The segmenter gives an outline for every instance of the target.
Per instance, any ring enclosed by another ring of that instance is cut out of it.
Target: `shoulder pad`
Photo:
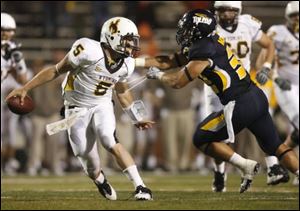
[[[188,54],[189,61],[193,60],[202,59],[207,59],[212,57],[216,53],[216,49],[213,40],[210,38],[203,38],[193,44],[189,51],[189,56]]]
[[[275,41],[279,41],[283,39],[284,39],[285,34],[284,36],[285,26],[283,25],[274,25],[272,26],[268,29],[267,34],[269,37]]]
[[[241,21],[242,21],[251,25],[262,25],[262,22],[260,20],[253,16],[248,14],[245,14],[240,16]]]
[[[103,55],[99,42],[92,40],[88,38],[81,38],[74,42],[70,51],[68,55],[69,62],[74,66],[81,66],[88,65],[92,64],[101,58]]]

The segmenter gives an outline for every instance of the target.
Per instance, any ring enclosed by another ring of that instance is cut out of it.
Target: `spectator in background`
[[[198,83],[194,83],[180,90],[174,90],[164,85],[165,96],[163,99],[163,108],[161,113],[162,123],[162,132],[165,151],[165,167],[172,172],[182,171],[191,170],[192,158],[191,160],[192,149],[191,142],[193,138],[194,129],[195,125],[195,110],[191,107],[192,95],[192,90]]]
[[[29,148],[28,171],[28,175],[35,175],[44,167],[46,168],[56,175],[61,175],[63,171],[61,164],[61,162],[65,153],[66,149],[64,138],[65,133],[60,133],[50,136],[47,134],[45,129],[47,124],[53,122],[57,121],[61,119],[59,112],[63,104],[61,97],[61,84],[64,78],[60,77],[52,83],[48,83],[44,86],[41,86],[40,89],[36,89],[32,92],[34,101],[37,106],[32,114],[33,130],[33,137],[32,142]],[[32,67],[34,74],[35,75],[46,66],[42,60],[35,60]],[[60,59],[55,57],[58,57],[63,54],[56,51],[54,53],[54,62],[56,63]]]
[[[158,133],[158,125],[154,125],[153,130],[142,131],[138,131],[134,134],[135,140],[135,151],[134,155],[137,162],[140,167],[144,170],[149,170],[154,169],[157,165],[157,153],[154,148],[155,147]],[[151,27],[147,19],[139,21],[138,29],[140,36],[140,45],[141,49],[140,54],[141,57],[146,57],[153,56],[159,53],[160,51]],[[134,90],[134,92],[137,96],[137,98],[143,99],[143,101],[148,110],[148,115],[150,119],[155,119],[155,108],[160,98],[154,94],[154,92],[150,91],[151,87],[151,82],[147,81],[141,85]],[[136,78],[140,77],[145,74],[142,69],[139,71],[134,73],[133,80],[135,76]],[[149,3],[142,4],[141,2],[141,7],[145,6],[146,7],[150,6]]]

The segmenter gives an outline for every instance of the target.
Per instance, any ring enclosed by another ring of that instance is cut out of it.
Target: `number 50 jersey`
[[[134,59],[130,57],[124,59],[117,63],[113,61],[108,61],[108,58],[104,54],[99,42],[86,38],[81,38],[74,43],[68,54],[68,61],[76,71],[69,72],[64,81],[62,86],[63,90],[63,94],[65,101],[65,105],[72,105],[82,107],[93,107],[98,105],[107,101],[111,101],[112,95],[112,90],[117,82],[125,82],[133,72],[135,66]],[[112,64],[113,70],[108,69],[108,63]]]
[[[238,58],[242,63],[247,71],[248,71],[249,73],[251,64],[250,57],[252,49],[252,42],[256,42],[256,41],[260,40],[263,33],[261,29],[261,25],[262,23],[251,15],[246,14],[244,15],[240,15],[238,21],[237,27],[234,31],[230,32],[224,29],[219,25],[217,25],[217,33],[225,39],[227,45],[231,48],[233,52]]]

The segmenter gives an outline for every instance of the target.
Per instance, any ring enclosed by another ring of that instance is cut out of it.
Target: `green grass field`
[[[152,189],[154,197],[154,201],[135,201],[132,196],[133,189],[132,185],[123,174],[117,173],[118,174],[108,175],[108,179],[116,190],[118,195],[118,201],[109,201],[100,196],[94,184],[84,175],[74,174],[61,177],[29,177],[25,176],[9,177],[2,177],[1,184],[1,210],[39,210],[44,209],[55,210],[59,209],[68,210],[84,210],[93,209],[106,210],[110,209],[127,210],[140,209],[161,210],[165,209],[207,210],[211,209],[240,210],[299,210],[299,188],[292,185],[291,182],[272,187],[266,185],[266,176],[262,173],[257,176],[254,181],[250,190],[243,194],[238,193],[240,178],[238,175],[229,175],[227,183],[227,193],[215,193],[211,192],[211,176],[204,176],[194,173],[175,175],[156,175],[149,173],[142,174],[146,184]]]

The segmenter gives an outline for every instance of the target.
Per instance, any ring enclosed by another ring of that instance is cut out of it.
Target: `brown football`
[[[7,103],[8,107],[12,112],[16,114],[23,115],[30,113],[34,108],[35,106],[33,101],[31,97],[27,96],[25,96],[23,105],[20,104],[20,97],[16,96],[13,96],[8,99],[6,103]]]

